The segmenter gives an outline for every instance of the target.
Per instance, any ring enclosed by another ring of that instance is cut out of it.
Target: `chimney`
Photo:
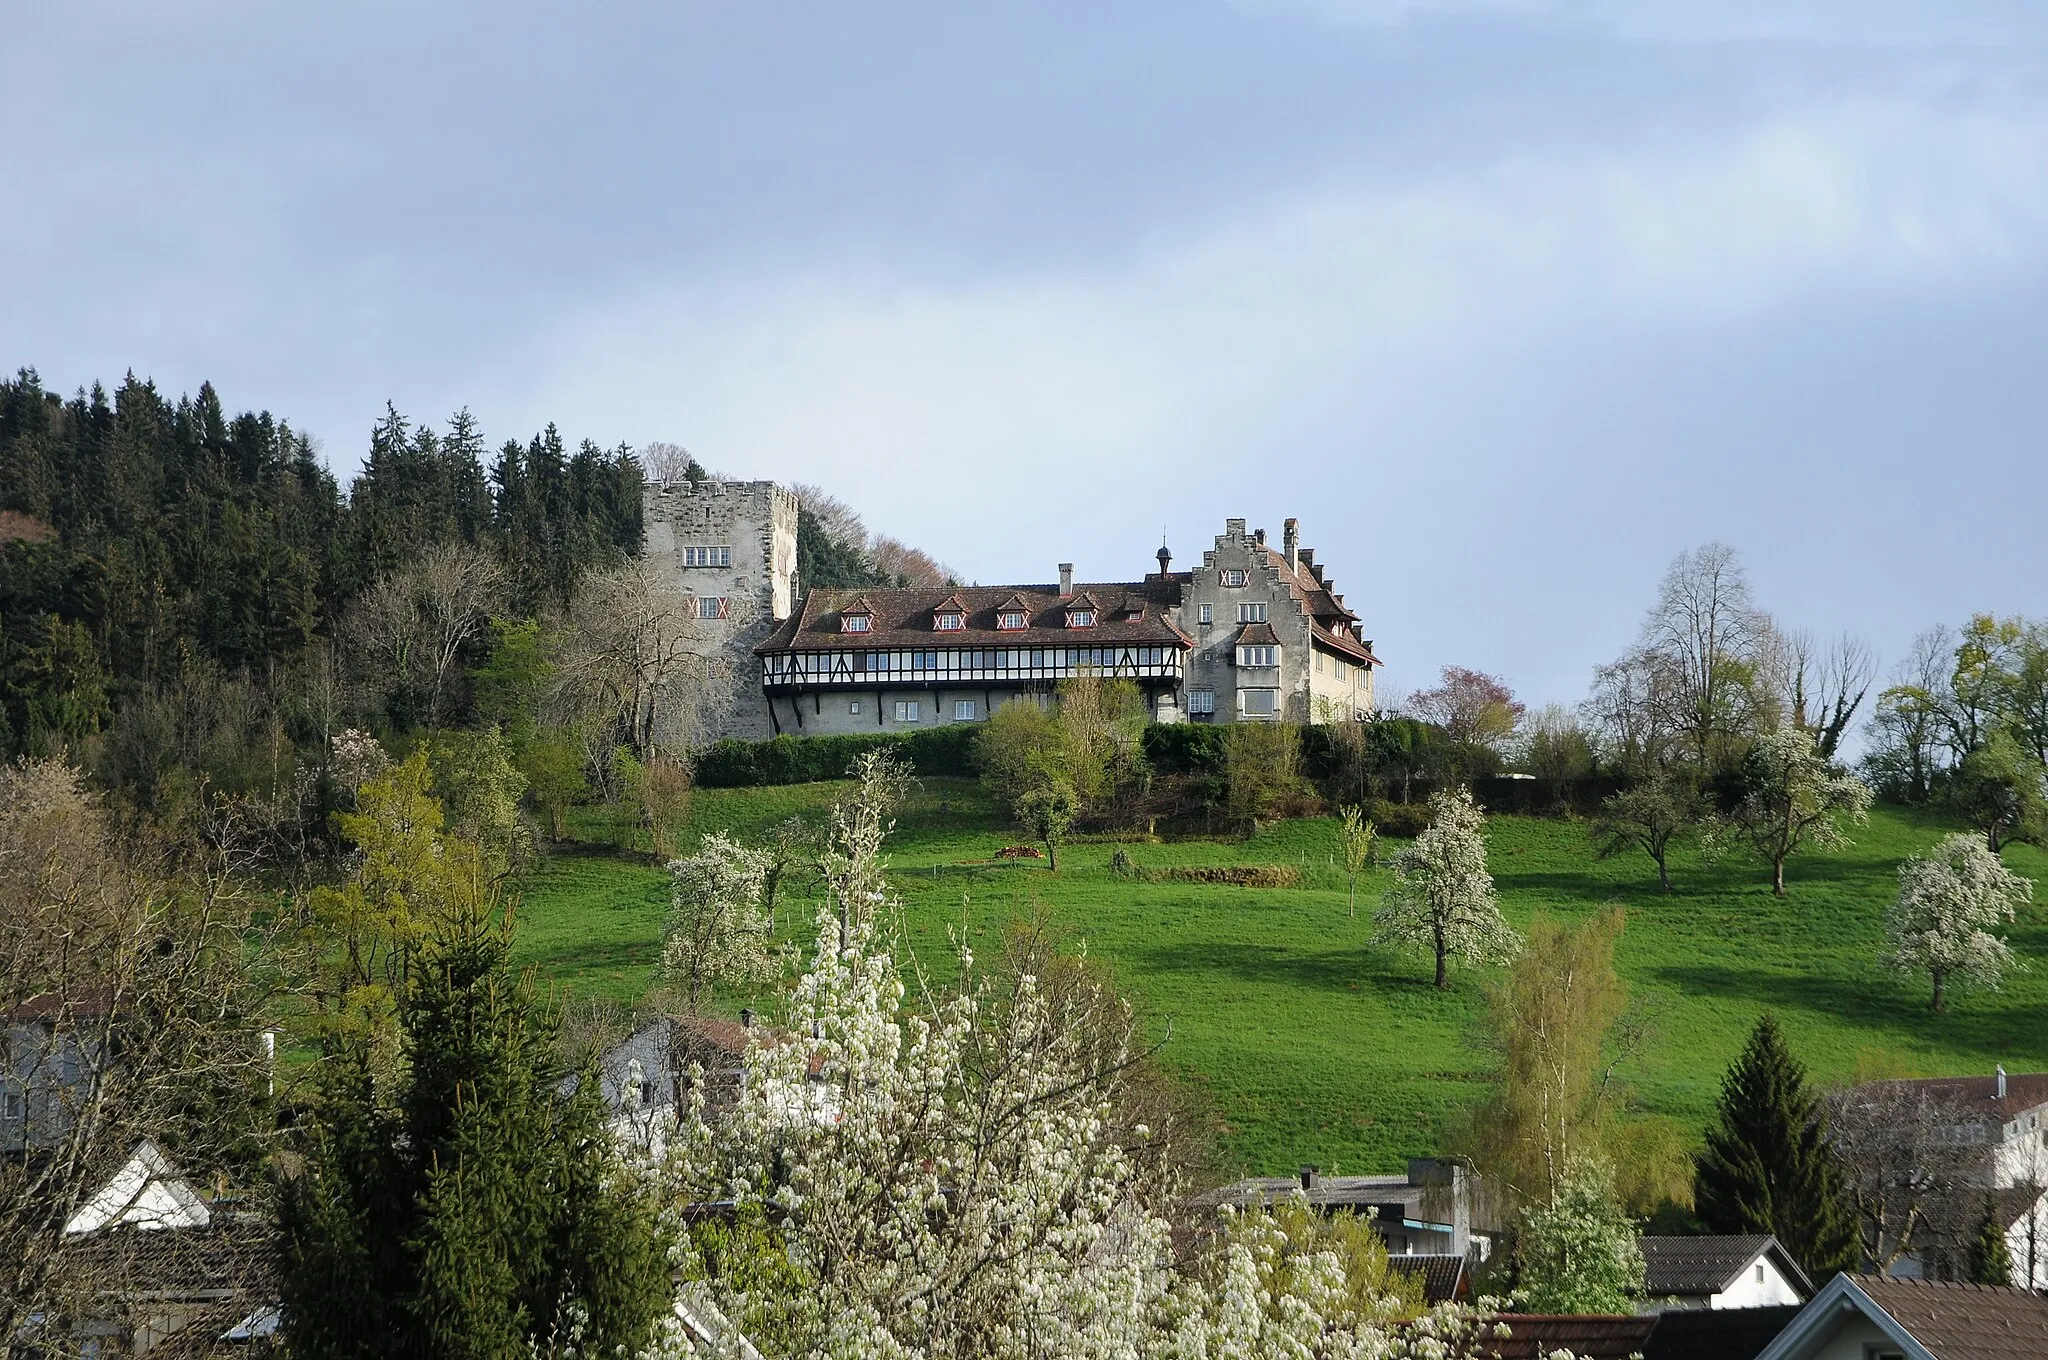
[[[1285,520],[1283,526],[1283,552],[1290,570],[1297,570],[1299,563],[1299,533],[1298,520],[1291,517]]]
[[[1299,1178],[1300,1188],[1305,1192],[1313,1191],[1319,1187],[1319,1166],[1312,1164],[1303,1164],[1299,1170]]]
[[[2007,1095],[2007,1073],[2000,1063],[1995,1069],[1996,1098],[2003,1100]]]
[[[1254,531],[1254,539],[1257,545],[1262,548],[1266,546],[1267,534],[1265,529],[1261,528]]]
[[[1059,593],[1061,598],[1070,597],[1073,593],[1073,577],[1074,567],[1072,563],[1060,563],[1059,568]]]

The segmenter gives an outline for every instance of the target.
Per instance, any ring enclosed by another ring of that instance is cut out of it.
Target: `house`
[[[776,483],[706,481],[648,485],[643,506],[643,561],[687,601],[688,647],[706,662],[700,736],[760,737],[913,730],[984,719],[1004,703],[1046,695],[1058,681],[1093,672],[1137,681],[1158,721],[1345,720],[1373,712],[1376,658],[1360,622],[1289,518],[1277,547],[1242,519],[1229,519],[1196,568],[1175,573],[1167,548],[1135,579],[1077,583],[1072,564],[1060,564],[1058,584],[805,591],[796,574],[797,497]]]
[[[1643,1360],[1754,1360],[1802,1310],[1798,1304],[1727,1309],[1677,1309],[1656,1314],[1656,1325],[1642,1351]]]
[[[1647,1343],[1659,1321],[1653,1316],[1505,1314],[1499,1320],[1509,1331],[1507,1338],[1487,1338],[1479,1344],[1478,1354],[1491,1360],[1544,1360],[1561,1350],[1581,1360],[1631,1360],[1644,1354]]]
[[[268,1354],[277,1330],[273,1233],[268,1218],[224,1198],[205,1199],[154,1142],[144,1139],[65,1224],[60,1275],[75,1292],[70,1344],[83,1353],[158,1358]]]
[[[1175,573],[1167,548],[1157,553],[1158,570],[1133,581],[1077,582],[1072,564],[1061,563],[1057,584],[805,591],[796,610],[753,648],[770,730],[799,735],[911,730],[985,719],[1007,702],[1040,701],[1058,682],[1089,673],[1135,682],[1155,721],[1314,721],[1361,718],[1373,711],[1375,657],[1358,621],[1288,519],[1281,549],[1269,547],[1265,535],[1232,518],[1196,570]]]
[[[1759,1355],[1757,1360],[2037,1360],[2048,1355],[2048,1300],[2022,1289],[1844,1274],[1826,1284]]]
[[[1666,1309],[1736,1309],[1803,1304],[1812,1294],[1811,1281],[1772,1235],[1742,1235],[1738,1236],[1642,1236],[1637,1239],[1646,1267],[1645,1293],[1651,1311]]]
[[[694,1082],[702,1082],[707,1117],[716,1121],[737,1102],[747,1080],[745,1057],[751,1045],[782,1045],[796,1040],[790,1033],[755,1024],[751,1010],[743,1009],[738,1022],[707,1016],[663,1016],[650,1021],[601,1054],[597,1067],[601,1091],[612,1116],[611,1129],[630,1145],[658,1149],[694,1099]],[[803,1088],[772,1094],[781,1116],[793,1120],[829,1120],[836,1117],[836,1096],[822,1078],[820,1057],[813,1053]]]
[[[1885,1111],[1890,1118],[1932,1121],[1940,1127],[1930,1131],[1955,1158],[1959,1171],[1955,1178],[1957,1202],[1932,1206],[1942,1222],[1973,1228],[1988,1205],[2004,1229],[2015,1283],[2048,1290],[2048,1073],[2009,1074],[1999,1065],[1990,1076],[1895,1080],[1870,1083],[1852,1089],[1844,1098]],[[1948,1273],[1939,1245],[1908,1253],[1892,1268],[1892,1274],[1912,1278]]]
[[[1471,1294],[1471,1282],[1467,1256],[1462,1254],[1442,1253],[1389,1254],[1390,1269],[1420,1281],[1424,1303],[1431,1306],[1446,1302],[1468,1300]]]
[[[1488,1259],[1495,1227],[1485,1215],[1476,1177],[1463,1164],[1429,1158],[1410,1159],[1406,1173],[1390,1175],[1324,1176],[1315,1166],[1304,1166],[1297,1177],[1250,1177],[1198,1197],[1198,1205],[1244,1207],[1272,1203],[1298,1191],[1310,1207],[1323,1212],[1369,1212],[1392,1257],[1429,1256]]]
[[[30,1152],[58,1145],[74,1127],[73,1112],[88,1102],[99,1076],[95,1055],[102,1050],[108,1004],[102,995],[60,996],[52,994],[28,998],[0,1020],[0,1154]]]

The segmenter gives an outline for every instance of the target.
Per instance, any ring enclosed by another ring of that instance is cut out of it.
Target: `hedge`
[[[911,732],[799,737],[787,734],[763,741],[724,739],[698,752],[694,779],[699,787],[741,787],[794,784],[849,778],[855,758],[869,751],[884,750],[896,753],[915,774],[931,776],[971,776],[979,772],[975,746],[979,725],[957,724]]]

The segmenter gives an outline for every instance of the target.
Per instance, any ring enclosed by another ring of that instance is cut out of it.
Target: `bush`
[[[1184,723],[1148,725],[1141,739],[1141,748],[1146,759],[1159,775],[1201,774],[1213,775],[1222,773],[1225,767],[1224,734],[1227,728],[1219,725]]]
[[[1300,886],[1301,874],[1297,866],[1279,865],[1261,866],[1184,866],[1148,871],[1143,875],[1151,882],[1184,882],[1257,888],[1294,888]]]
[[[1429,825],[1429,809],[1426,803],[1397,803],[1385,800],[1374,800],[1367,805],[1367,816],[1381,836],[1412,840]]]
[[[807,737],[785,734],[763,742],[726,738],[698,752],[695,781],[699,787],[744,787],[818,782],[848,778],[854,761],[867,751],[891,751],[918,776],[971,776],[977,772],[975,745],[979,725],[955,724],[908,733],[853,734]]]

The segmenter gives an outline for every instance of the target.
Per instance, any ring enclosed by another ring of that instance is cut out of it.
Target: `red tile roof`
[[[1854,1090],[1916,1092],[1939,1102],[1953,1106],[1958,1114],[2003,1122],[2018,1114],[2048,1102],[2048,1072],[2007,1075],[2005,1097],[1998,1096],[1996,1075],[1895,1080],[1872,1083]]]
[[[1068,608],[1096,608],[1098,618],[1085,635],[1105,642],[1190,648],[1193,641],[1164,617],[1163,606],[1179,601],[1180,585],[1154,577],[1142,583],[1094,584],[1077,588],[1074,597],[1062,597],[1054,585],[941,588],[874,589],[852,597],[842,591],[814,590],[805,593],[801,607],[753,650],[758,654],[827,650],[1039,645],[1057,645],[1073,636],[1066,617]],[[965,628],[941,633],[932,626],[937,607],[951,599],[966,613]],[[873,614],[867,633],[842,634],[839,619],[858,604]],[[1027,629],[997,629],[997,614],[1019,609],[1027,614]],[[1142,614],[1136,623],[1124,617],[1134,605]]]
[[[1947,1282],[1856,1276],[1854,1285],[1940,1360],[2039,1360],[2048,1354],[2048,1300],[2024,1290]]]
[[[1623,1360],[1641,1353],[1658,1320],[1656,1316],[1582,1315],[1506,1315],[1499,1318],[1512,1332],[1508,1339],[1487,1339],[1480,1344],[1480,1355],[1505,1360],[1538,1360],[1561,1348],[1587,1360]]]

